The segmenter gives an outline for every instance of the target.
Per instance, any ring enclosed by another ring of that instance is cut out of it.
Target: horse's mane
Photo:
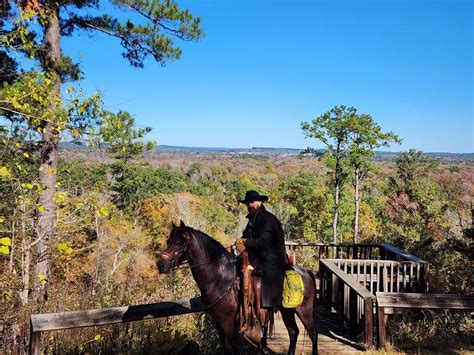
[[[214,260],[222,258],[227,258],[225,259],[231,258],[231,254],[216,240],[210,236],[203,232],[192,228],[187,226],[186,228],[190,230],[198,241],[199,243],[207,254],[209,258]]]

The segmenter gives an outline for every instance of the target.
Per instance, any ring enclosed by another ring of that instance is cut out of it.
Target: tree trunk
[[[44,122],[42,126],[43,131],[41,153],[40,181],[43,189],[39,197],[38,204],[38,218],[36,252],[35,269],[35,298],[37,302],[41,302],[47,299],[48,280],[50,280],[51,272],[52,255],[51,248],[54,236],[54,225],[56,217],[56,205],[53,199],[56,192],[59,137],[56,121],[54,114],[58,107],[53,103],[49,109],[53,114],[49,120]],[[52,73],[55,81],[54,86],[55,95],[59,98],[61,84],[60,77],[56,75],[57,65],[60,59],[60,34],[59,9],[56,5],[52,10],[44,29],[45,60],[44,71]]]
[[[339,179],[336,179],[335,188],[335,204],[333,220],[333,242],[337,244],[337,233],[338,219],[339,205],[338,207],[339,201],[339,194],[340,184],[338,180]]]
[[[24,305],[28,304],[29,299],[30,269],[30,248],[26,240],[23,244],[22,267],[22,291],[20,292],[20,296],[21,304]]]
[[[340,145],[338,142],[337,146],[336,153],[335,182],[335,197],[334,201],[335,201],[333,221],[333,242],[337,244],[337,234],[338,218],[339,206],[340,180],[341,176],[340,167]]]
[[[354,187],[355,191],[354,198],[355,207],[354,226],[354,243],[357,243],[358,239],[359,225],[359,182],[360,178],[359,167],[357,166],[355,167],[354,182]]]

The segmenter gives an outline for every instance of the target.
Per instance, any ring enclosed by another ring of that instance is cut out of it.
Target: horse
[[[238,275],[236,269],[236,258],[230,253],[216,240],[204,233],[187,226],[182,221],[178,227],[173,222],[166,249],[157,259],[157,265],[159,273],[168,273],[173,269],[178,267],[187,261],[192,274],[201,293],[201,300],[214,321],[224,353],[239,353],[240,343],[238,318],[239,312],[239,298]],[[317,354],[316,305],[316,289],[314,276],[311,271],[298,267],[293,268],[301,275],[304,283],[304,296],[302,304],[296,308],[285,308],[280,305],[279,310],[289,335],[290,341],[288,354],[294,354],[296,346],[299,330],[295,320],[295,313],[299,317],[312,341],[312,353]],[[265,330],[260,345],[263,352],[266,350],[266,332]],[[262,324],[266,330],[268,324]],[[268,316],[264,319],[268,323]]]

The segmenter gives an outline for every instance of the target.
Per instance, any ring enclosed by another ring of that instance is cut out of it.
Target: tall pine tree
[[[62,83],[80,78],[79,66],[61,51],[61,38],[72,36],[81,31],[92,33],[99,33],[116,38],[123,50],[122,56],[134,67],[143,67],[148,57],[163,65],[167,62],[180,59],[181,51],[172,40],[176,38],[186,41],[198,40],[203,36],[199,18],[195,17],[187,10],[180,9],[177,3],[171,0],[111,0],[107,11],[99,0],[24,0],[22,1],[2,1],[2,20],[0,24],[0,45],[5,49],[0,54],[3,72],[11,74],[14,64],[8,54],[14,51],[23,52],[27,58],[34,60],[41,69],[41,76],[30,81],[30,85],[42,81],[42,87],[48,87],[48,99],[43,102],[43,109],[47,114],[37,116],[31,115],[31,105],[20,104],[5,93],[0,101],[0,115],[7,117],[13,114],[17,120],[33,120],[34,124],[29,127],[39,132],[40,161],[39,178],[42,189],[38,201],[37,238],[35,242],[35,299],[40,302],[47,298],[48,281],[51,271],[51,248],[54,238],[54,228],[56,213],[54,198],[56,191],[59,142],[64,126],[72,124],[72,118],[65,120],[68,112],[62,108],[61,92]],[[77,127],[84,128],[85,122],[80,121]],[[120,20],[125,16],[135,19]]]

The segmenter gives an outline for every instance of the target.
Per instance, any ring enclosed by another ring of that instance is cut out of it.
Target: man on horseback
[[[256,258],[261,262],[253,272],[253,275],[261,278],[261,296],[257,303],[259,311],[258,317],[262,326],[266,324],[268,319],[268,313],[273,311],[275,307],[280,305],[282,294],[285,269],[286,251],[284,241],[284,236],[281,223],[274,215],[266,210],[263,203],[267,201],[268,197],[250,189],[246,194],[244,199],[238,201],[247,206],[248,213],[246,217],[249,220],[241,238],[236,241],[236,248],[241,253],[247,250],[251,260]]]

